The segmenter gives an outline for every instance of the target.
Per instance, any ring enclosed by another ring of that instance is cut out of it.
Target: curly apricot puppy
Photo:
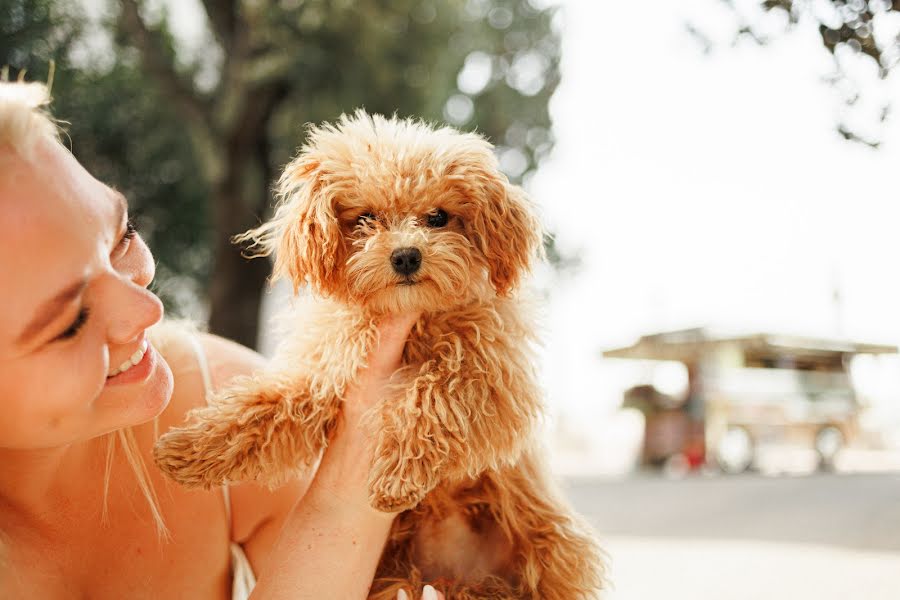
[[[297,288],[307,283],[314,293],[295,314],[290,336],[267,371],[220,392],[206,408],[194,412],[194,423],[163,435],[156,448],[156,461],[172,478],[187,485],[210,487],[226,481],[256,479],[275,485],[302,466],[314,463],[327,443],[343,397],[374,341],[376,319],[387,313],[423,311],[406,345],[394,392],[370,413],[377,442],[369,483],[371,505],[383,511],[406,511],[396,519],[369,598],[387,600],[431,583],[451,599],[583,599],[595,597],[602,584],[603,568],[599,550],[583,522],[558,498],[540,463],[533,429],[542,409],[530,351],[534,325],[518,289],[541,245],[541,229],[524,194],[501,174],[489,143],[477,135],[432,128],[416,121],[371,117],[360,111],[333,124],[311,129],[308,142],[280,179],[280,202],[273,220],[241,237],[255,243],[260,255],[276,252],[275,275],[289,277]]]

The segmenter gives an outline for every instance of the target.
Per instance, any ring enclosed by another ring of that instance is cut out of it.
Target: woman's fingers
[[[360,370],[357,382],[348,388],[346,398],[347,402],[344,406],[344,416],[350,423],[356,423],[363,413],[376,403],[384,391],[385,387],[391,376],[401,365],[401,359],[404,347],[411,328],[419,317],[419,313],[383,317],[378,326],[378,340],[367,356],[367,366]]]
[[[409,314],[385,316],[378,326],[379,334],[378,342],[371,352],[368,358],[368,371],[375,380],[389,377],[399,365],[405,343],[412,327],[419,318],[420,313],[411,313]]]
[[[368,437],[359,427],[366,412],[375,405],[383,396],[391,376],[401,365],[403,349],[411,329],[419,317],[421,313],[403,314],[404,315],[385,316],[378,324],[377,339],[367,358],[367,366],[361,369],[356,383],[348,387],[342,411],[342,420],[352,433],[350,437],[358,441]],[[368,452],[372,448],[363,448]],[[341,436],[335,433],[336,438]]]
[[[426,585],[423,589],[422,600],[443,600],[443,595],[430,585]]]
[[[446,600],[443,594],[430,585],[426,585],[423,589],[422,600]],[[409,600],[409,595],[402,589],[398,591],[397,600]]]

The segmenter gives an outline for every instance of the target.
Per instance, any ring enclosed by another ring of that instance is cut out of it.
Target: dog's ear
[[[488,144],[484,142],[477,160],[467,160],[460,164],[459,177],[465,184],[466,193],[476,204],[474,217],[469,225],[471,238],[487,260],[491,282],[499,296],[505,295],[517,287],[522,277],[529,269],[532,261],[542,249],[543,236],[541,227],[530,201],[520,187],[511,184],[502,172]]]
[[[288,164],[277,185],[279,203],[272,219],[258,228],[236,237],[236,241],[252,241],[256,256],[275,253],[274,278],[287,277],[292,281],[295,291],[307,281],[319,292],[327,294],[336,292],[340,285],[340,271],[345,259],[346,250],[329,189],[327,178],[320,161],[312,154],[304,152]]]
[[[345,247],[336,215],[332,196],[329,192],[325,174],[319,161],[314,157],[308,155],[299,157],[287,166],[279,182],[279,193],[285,206],[291,207],[284,216],[284,222],[275,262],[275,276],[289,276],[296,288],[307,280],[315,288],[324,293],[335,292],[338,285],[340,268],[345,260]]]
[[[481,248],[488,261],[491,282],[498,294],[503,296],[517,287],[522,276],[530,269],[531,263],[542,246],[542,229],[523,190],[507,182],[504,175],[501,180],[490,186],[488,204],[476,219]]]

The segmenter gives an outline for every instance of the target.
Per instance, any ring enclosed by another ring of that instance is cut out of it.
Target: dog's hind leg
[[[227,481],[255,481],[275,487],[304,467],[314,463],[327,443],[328,435],[335,423],[339,412],[339,400],[333,395],[315,396],[302,379],[294,380],[275,374],[264,375],[241,378],[211,399],[209,405],[191,412],[192,422],[185,426],[172,429],[159,438],[154,449],[154,458],[160,469],[177,482],[187,486],[209,488]]]
[[[484,475],[485,501],[492,505],[495,519],[512,541],[516,550],[516,558],[510,566],[512,570],[511,579],[517,582],[518,597],[546,600],[595,600],[603,588],[605,572],[602,553],[588,526],[561,499],[539,464],[534,451],[527,451],[517,466]]]

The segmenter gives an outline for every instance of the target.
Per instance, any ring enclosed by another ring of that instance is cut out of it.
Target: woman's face
[[[146,329],[162,318],[162,303],[146,288],[154,276],[154,264],[149,249],[129,225],[124,197],[93,178],[61,145],[41,139],[29,161],[0,146],[0,319],[0,448],[30,449],[60,446],[151,420],[165,408],[172,392],[172,375],[164,361],[148,343]]]

